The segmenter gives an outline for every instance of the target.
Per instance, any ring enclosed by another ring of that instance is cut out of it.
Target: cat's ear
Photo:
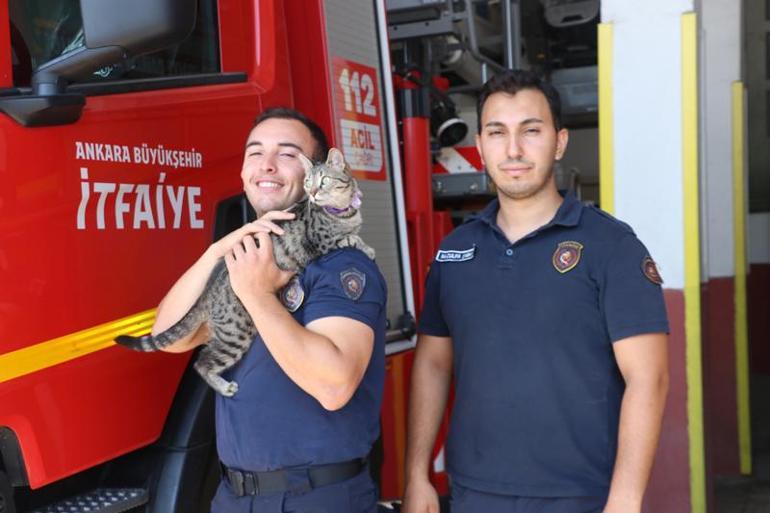
[[[331,148],[328,153],[326,164],[335,168],[344,168],[345,166],[344,156],[342,152],[336,148]]]
[[[362,200],[363,194],[360,189],[356,188],[356,192],[354,194],[351,202],[351,206],[355,209],[360,209],[362,204]]]
[[[308,173],[313,166],[313,162],[309,159],[303,154],[299,152],[298,156],[306,174]]]

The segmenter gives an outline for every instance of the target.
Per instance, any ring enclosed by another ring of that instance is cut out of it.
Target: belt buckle
[[[245,495],[244,484],[244,474],[241,472],[228,469],[227,476],[232,488],[235,495],[240,497]]]
[[[243,472],[243,489],[245,495],[259,495],[259,485],[257,477],[254,473],[250,472]]]

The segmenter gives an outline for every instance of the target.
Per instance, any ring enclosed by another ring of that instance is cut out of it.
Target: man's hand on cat
[[[231,285],[235,293],[243,303],[249,295],[269,294],[273,295],[289,282],[294,273],[281,270],[275,263],[272,240],[268,232],[258,231],[256,235],[257,242],[252,235],[247,235],[226,254],[224,258],[228,269]]]
[[[217,258],[220,258],[231,252],[236,245],[241,245],[245,237],[259,233],[274,233],[278,235],[283,235],[284,231],[275,221],[283,221],[290,220],[295,218],[295,214],[283,211],[272,211],[263,215],[262,217],[235,230],[216,242],[211,246],[210,250],[214,252]]]

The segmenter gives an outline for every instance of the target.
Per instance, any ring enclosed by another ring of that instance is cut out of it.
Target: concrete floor
[[[750,477],[717,478],[715,485],[716,501],[716,513],[770,513],[770,452],[764,452],[754,454],[754,475]]]
[[[716,506],[716,513],[770,513],[770,406],[767,401],[770,396],[770,375],[753,374],[751,378],[751,398],[753,465],[753,475],[748,477],[717,477],[715,484]]]

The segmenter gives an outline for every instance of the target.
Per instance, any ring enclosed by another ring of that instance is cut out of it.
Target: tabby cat
[[[299,271],[312,260],[335,249],[350,247],[361,249],[369,258],[374,259],[374,250],[364,242],[358,234],[362,221],[360,210],[361,193],[341,152],[333,147],[329,152],[326,162],[315,165],[307,158],[300,154],[305,173],[303,187],[307,197],[289,210],[296,214],[295,219],[283,222],[284,236],[271,235],[276,263],[282,270]],[[224,396],[233,396],[238,390],[237,382],[225,380],[220,374],[238,362],[248,349],[257,332],[249,315],[231,288],[228,273],[224,259],[220,259],[213,270],[201,295],[187,314],[173,326],[155,336],[147,335],[141,337],[121,336],[116,338],[116,343],[138,351],[154,351],[169,345],[194,331],[201,324],[206,322],[213,337],[201,350],[194,367],[207,383]],[[295,276],[281,293],[284,304],[289,308],[298,308],[296,294],[302,293]]]

